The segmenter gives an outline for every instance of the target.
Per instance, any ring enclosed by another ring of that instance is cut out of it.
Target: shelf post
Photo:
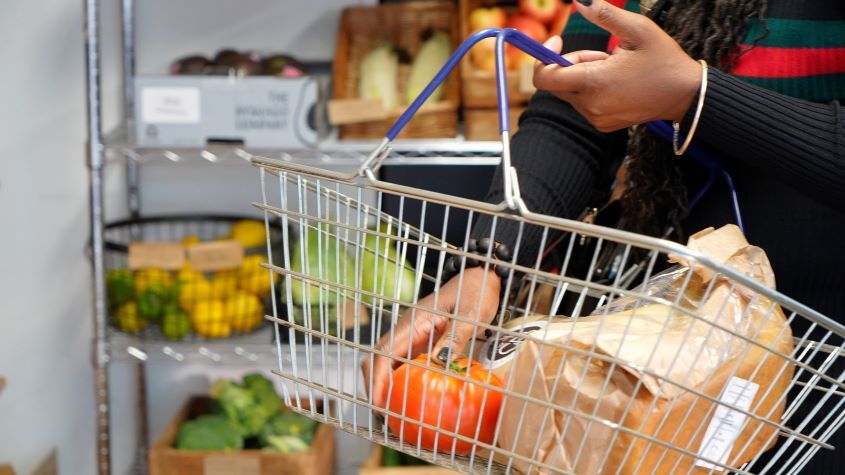
[[[91,251],[93,277],[93,299],[94,339],[93,360],[95,372],[95,391],[97,424],[96,449],[97,472],[101,475],[109,475],[111,470],[108,367],[108,355],[106,343],[106,301],[103,244],[104,240],[103,179],[104,152],[102,139],[100,74],[99,9],[98,0],[84,0],[84,28],[86,71],[87,113],[87,163],[89,171],[90,205]]]

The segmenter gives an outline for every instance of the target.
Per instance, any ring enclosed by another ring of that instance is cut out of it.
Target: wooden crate
[[[334,430],[330,425],[319,425],[312,444],[308,451],[295,453],[281,453],[261,450],[223,451],[188,451],[178,450],[173,447],[179,428],[183,421],[208,412],[210,405],[210,399],[206,397],[192,397],[169,424],[162,435],[149,451],[149,475],[227,475],[231,474],[248,475],[328,475],[332,473],[335,449]]]
[[[333,68],[333,99],[354,99],[358,96],[359,63],[371,48],[383,42],[388,42],[406,50],[413,58],[423,43],[422,34],[430,29],[448,32],[452,39],[453,47],[457,47],[460,39],[456,9],[451,2],[413,2],[398,4],[387,4],[374,7],[354,7],[345,9],[342,13]],[[441,100],[418,112],[400,134],[401,138],[449,138],[457,136],[460,95],[460,80],[454,73],[444,82]],[[383,137],[404,109],[404,105],[399,109],[390,112],[389,117],[381,120],[342,125],[338,128],[340,139],[378,139]],[[404,96],[403,74],[400,66],[400,97]]]
[[[461,63],[461,84],[463,107],[468,108],[495,108],[498,102],[495,72],[480,70],[472,66],[469,55]],[[511,105],[525,105],[535,92],[526,83],[520,71],[510,70],[507,74],[508,98]],[[474,8],[496,6],[503,3],[499,0],[459,0],[459,17],[461,40],[465,39],[473,33],[470,27],[469,20],[470,13]],[[506,7],[506,12],[514,11],[514,7]]]
[[[382,461],[383,447],[377,444],[373,444],[373,450],[367,459],[362,465],[358,475],[451,475],[459,473],[442,467],[429,465],[413,466],[386,467],[382,466]]]
[[[501,136],[499,130],[499,114],[498,109],[491,109],[464,109],[464,134],[467,140],[500,140]],[[518,120],[525,108],[521,106],[511,106],[509,112],[510,131],[512,136],[518,129]]]

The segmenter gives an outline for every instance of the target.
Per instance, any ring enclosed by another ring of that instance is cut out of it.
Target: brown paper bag
[[[687,473],[705,473],[715,466],[706,460],[737,467],[773,445],[776,428],[724,405],[713,403],[698,392],[773,422],[780,421],[785,402],[783,397],[794,370],[786,358],[792,351],[792,335],[780,307],[718,276],[707,293],[713,273],[706,269],[683,267],[658,276],[647,284],[647,294],[679,302],[679,308],[627,298],[614,301],[612,307],[600,309],[597,315],[567,321],[556,320],[535,331],[520,345],[512,362],[493,370],[505,378],[509,391],[555,404],[560,410],[513,396],[505,397],[497,446],[540,463],[514,459],[513,466],[521,471],[536,470],[548,474],[547,466],[578,473]],[[689,245],[773,288],[774,278],[764,252],[748,244],[736,227],[727,227],[696,234]],[[682,296],[677,296],[685,281],[689,281]],[[733,334],[743,335],[761,346],[753,344]],[[681,258],[671,259],[688,266]]]

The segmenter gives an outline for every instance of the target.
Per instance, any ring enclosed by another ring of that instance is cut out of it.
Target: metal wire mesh
[[[350,409],[333,418],[311,416],[357,435],[435,463],[465,472],[616,473],[796,473],[818,451],[833,449],[827,442],[845,419],[843,327],[736,270],[674,243],[531,213],[511,214],[497,206],[381,182],[368,173],[347,176],[269,159],[253,158],[260,171],[266,223],[281,230],[281,253],[268,241],[269,271],[280,276],[282,293],[271,302],[280,356],[279,373],[291,383],[285,389],[286,404],[296,408],[313,407],[316,400],[340,402]],[[487,224],[483,237],[515,243],[506,261],[495,255],[492,246],[481,254],[471,252],[471,230],[479,220]],[[368,368],[360,375],[330,374],[315,361],[329,355],[347,366]],[[487,372],[456,360],[459,352],[484,363]],[[445,343],[452,352],[444,365],[435,353]],[[457,275],[448,278],[449,261],[457,262]],[[493,267],[508,271],[499,283]],[[495,409],[495,419],[486,419],[485,409]],[[458,226],[458,242],[447,242]],[[297,345],[304,345],[306,352],[297,359]]]

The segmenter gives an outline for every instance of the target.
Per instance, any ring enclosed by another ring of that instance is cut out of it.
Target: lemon
[[[242,290],[238,290],[229,298],[225,300],[224,305],[225,315],[230,324],[232,330],[238,332],[244,332],[252,330],[258,326],[263,320],[263,305],[258,297]]]
[[[230,230],[230,238],[238,241],[246,248],[257,247],[265,244],[265,226],[263,222],[255,220],[242,220],[235,223]]]
[[[224,299],[229,297],[237,291],[238,281],[237,273],[234,271],[218,271],[213,277],[210,283],[212,295],[214,299]]]
[[[196,244],[201,242],[200,238],[196,235],[191,235],[184,237],[182,240],[182,244],[186,246]]]
[[[173,284],[173,277],[168,271],[157,268],[147,268],[136,271],[134,277],[134,290],[136,295],[140,295],[150,284],[159,284],[163,286],[169,286]]]
[[[179,290],[179,304],[186,312],[190,312],[196,304],[206,301],[211,300],[213,296],[212,287],[210,283],[204,279],[186,282]]]
[[[136,302],[130,301],[120,306],[116,312],[115,317],[118,328],[125,332],[135,334],[139,333],[147,324],[147,320],[143,319],[138,313],[138,308]]]
[[[183,285],[190,282],[198,280],[205,280],[205,277],[203,273],[198,271],[193,270],[187,263],[177,272],[176,280]]]
[[[191,322],[195,332],[200,335],[209,338],[217,338],[229,336],[231,332],[231,326],[225,315],[225,306],[221,300],[205,300],[197,302],[190,313]]]
[[[238,287],[243,290],[260,297],[264,297],[270,294],[271,287],[270,280],[268,276],[268,270],[259,265],[267,261],[261,254],[253,254],[245,257],[238,272]],[[279,274],[272,273],[273,285],[278,281]]]

